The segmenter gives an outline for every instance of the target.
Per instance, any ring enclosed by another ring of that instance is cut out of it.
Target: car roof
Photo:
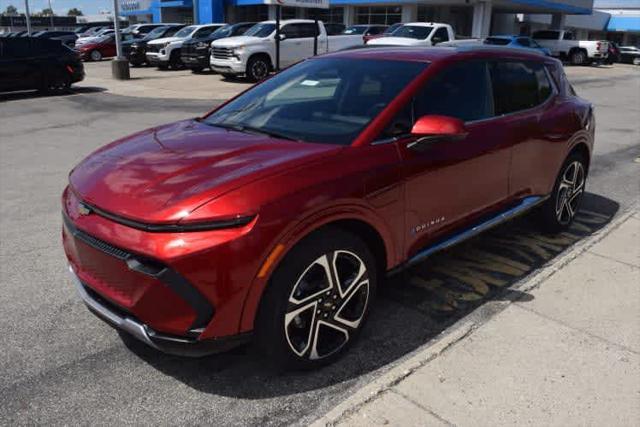
[[[533,60],[547,62],[558,61],[533,51],[501,47],[481,45],[475,46],[433,47],[408,47],[385,45],[365,45],[352,49],[340,51],[321,56],[323,57],[359,59],[374,59],[408,61],[425,62],[434,63],[444,61],[475,58]]]

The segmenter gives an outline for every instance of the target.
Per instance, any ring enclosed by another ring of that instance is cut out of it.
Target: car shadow
[[[332,387],[338,392],[364,376],[399,359],[438,336],[445,329],[490,301],[530,301],[534,298],[531,294],[514,289],[515,285],[557,257],[578,242],[588,237],[609,223],[619,209],[618,203],[598,195],[587,193],[574,223],[568,231],[554,235],[539,233],[532,215],[522,217],[493,229],[460,245],[435,255],[419,265],[386,280],[381,288],[370,318],[360,338],[344,357],[333,364],[315,371],[301,372],[277,372],[269,368],[266,361],[249,345],[225,353],[197,359],[186,359],[162,354],[131,338],[123,337],[124,344],[136,355],[163,373],[172,376],[190,387],[206,393],[248,399],[266,399]]]
[[[11,92],[0,92],[0,102],[7,101],[24,100],[29,99],[40,98],[63,97],[72,95],[98,93],[104,92],[108,89],[101,87],[82,86],[78,87],[72,86],[71,88],[65,91],[54,93],[50,93],[40,92],[36,90]]]

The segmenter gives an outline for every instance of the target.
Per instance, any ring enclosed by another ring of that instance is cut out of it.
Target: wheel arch
[[[254,328],[254,324],[264,293],[268,286],[273,273],[294,247],[313,234],[321,232],[327,229],[338,229],[350,232],[361,238],[372,252],[376,260],[378,270],[381,275],[396,264],[396,245],[389,230],[380,223],[373,221],[362,212],[359,216],[352,207],[349,211],[345,212],[343,207],[340,213],[334,212],[328,215],[324,213],[320,214],[321,219],[318,221],[318,214],[312,215],[299,223],[292,229],[280,236],[272,245],[267,256],[261,265],[265,264],[270,261],[268,272],[264,277],[260,277],[260,270],[257,274],[245,297],[240,323],[239,331],[249,331]],[[278,250],[278,245],[283,245],[284,249]],[[310,221],[315,225],[309,226]],[[275,255],[273,260],[268,259]]]
[[[574,145],[570,150],[565,158],[565,160],[574,154],[578,154],[582,156],[585,160],[585,165],[586,171],[588,174],[590,163],[591,157],[591,153],[589,148],[587,144],[583,141],[581,141]]]
[[[274,62],[269,53],[265,52],[257,52],[252,54],[247,58],[246,65],[248,66],[249,63],[252,59],[260,57],[266,59],[272,71],[274,68]]]

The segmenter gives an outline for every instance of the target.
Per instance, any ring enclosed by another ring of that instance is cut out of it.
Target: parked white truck
[[[225,76],[232,76],[243,75],[251,81],[257,81],[266,77],[275,67],[276,61],[275,44],[276,25],[275,21],[264,21],[249,29],[244,35],[216,40],[211,43],[211,50],[210,65],[213,70]],[[316,32],[316,27],[313,20],[293,19],[280,21],[280,66],[283,68],[312,56],[314,52],[314,36]],[[317,29],[318,33],[317,52],[321,54],[364,44],[362,35],[346,35],[328,36],[323,23],[319,21]]]
[[[532,37],[538,44],[549,49],[552,56],[567,60],[574,65],[584,65],[603,60],[606,58],[608,50],[608,41],[594,41],[576,40],[572,32],[561,30],[541,30],[533,33]]]
[[[395,30],[392,36],[373,39],[368,42],[367,45],[387,45],[410,46],[433,46],[438,44],[455,40],[455,34],[451,25],[443,23],[434,23],[414,22],[405,24]]]
[[[197,38],[203,38],[208,36],[218,29],[226,25],[223,23],[215,23],[211,24],[192,25],[184,27],[172,36],[153,40],[147,43],[146,50],[146,56],[147,62],[161,69],[172,68],[176,68],[182,66],[180,55],[180,50],[184,41]]]

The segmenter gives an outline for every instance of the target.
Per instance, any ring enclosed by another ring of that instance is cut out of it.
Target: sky
[[[113,8],[113,0],[51,0],[51,5],[54,11],[58,15],[66,15],[69,9],[76,7],[82,11],[85,15],[96,14],[103,10],[107,10],[111,11]],[[25,7],[25,0],[0,0],[0,11],[4,11],[8,5],[12,5],[18,8],[20,13],[24,13]],[[48,0],[28,0],[31,14],[48,7]]]

